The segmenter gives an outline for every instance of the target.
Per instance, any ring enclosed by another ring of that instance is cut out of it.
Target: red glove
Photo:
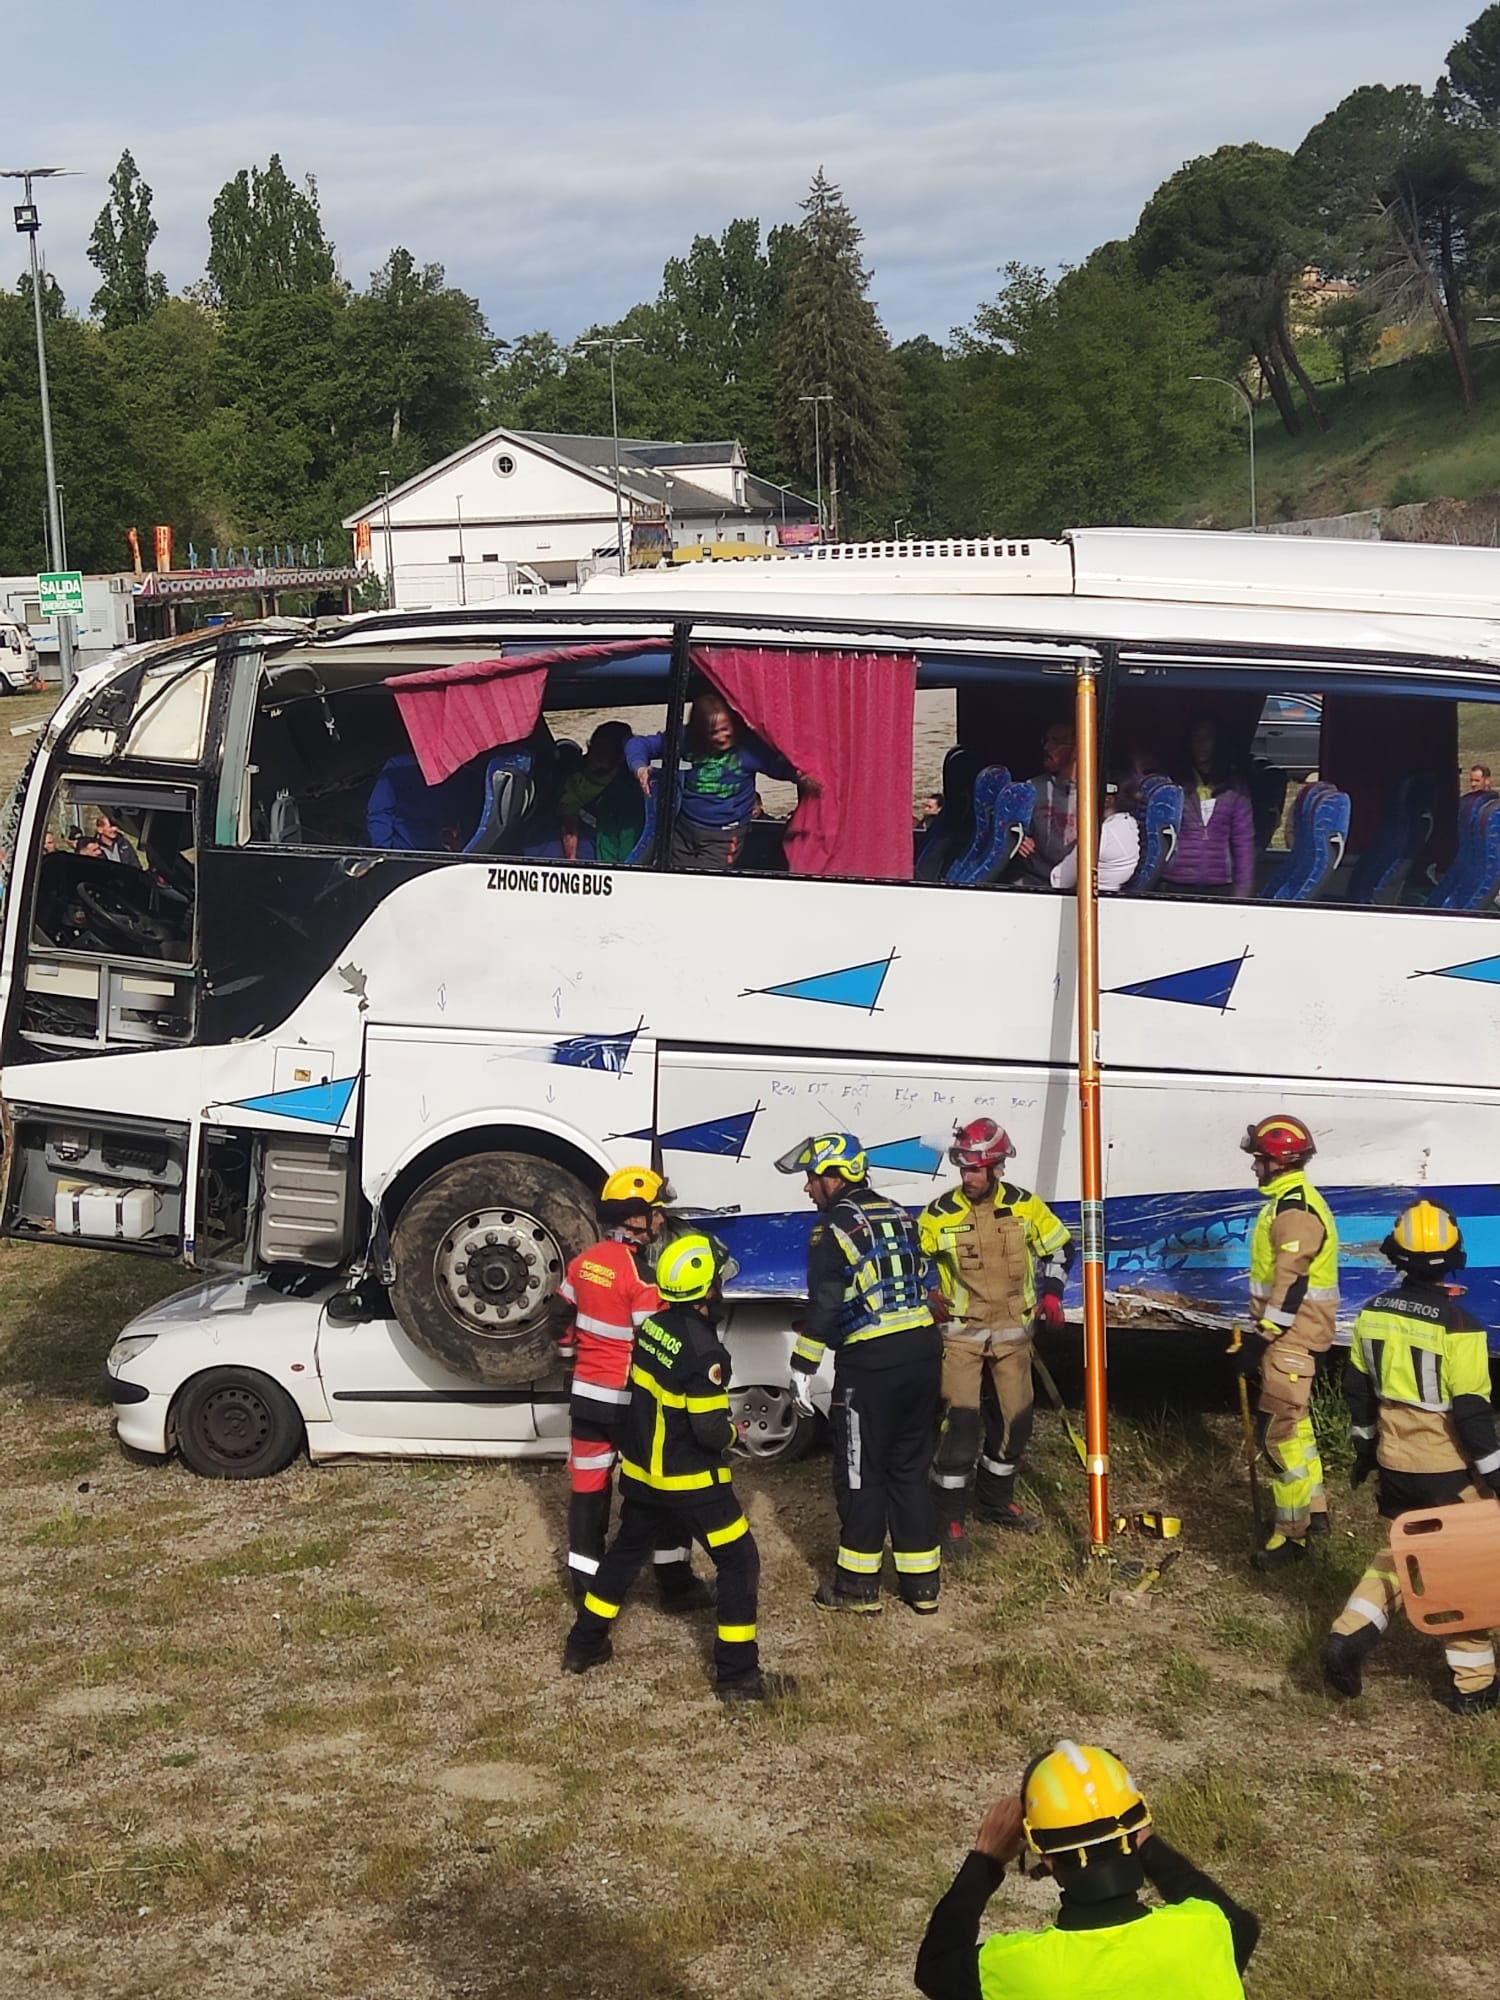
[[[953,1316],[949,1301],[939,1290],[927,1293],[927,1303],[935,1325],[945,1326],[952,1322]]]
[[[1055,1293],[1045,1292],[1038,1299],[1036,1316],[1039,1325],[1048,1331],[1055,1332],[1061,1331],[1067,1324],[1062,1301]]]

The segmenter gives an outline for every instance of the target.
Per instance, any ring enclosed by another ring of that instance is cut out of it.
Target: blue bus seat
[[[1356,863],[1351,874],[1349,900],[1355,904],[1397,903],[1407,874],[1427,845],[1433,826],[1437,782],[1430,774],[1418,773],[1399,778],[1386,790],[1378,831]]]
[[[1179,838],[1184,801],[1183,789],[1164,776],[1150,774],[1140,782],[1140,806],[1133,813],[1141,829],[1141,855],[1135,871],[1124,886],[1123,894],[1143,893],[1155,887],[1174,852]]]
[[[1350,797],[1324,781],[1305,787],[1295,808],[1291,851],[1286,862],[1266,886],[1263,898],[1274,901],[1311,901],[1319,895],[1342,860],[1347,838],[1351,806]]]
[[[1013,781],[1006,767],[997,765],[981,770],[974,785],[975,835],[967,852],[946,871],[945,882],[959,887],[994,883],[1013,860],[1029,830],[1035,807],[1035,786],[1028,781]]]
[[[1493,904],[1500,889],[1500,797],[1480,794],[1481,804],[1470,816],[1470,865],[1459,893],[1445,907],[1468,911],[1484,909]]]
[[[535,807],[536,789],[533,774],[534,760],[532,750],[514,748],[494,753],[487,761],[484,774],[484,806],[478,827],[462,850],[467,853],[488,853],[497,851],[502,843],[519,829]]]
[[[445,851],[465,824],[473,819],[475,791],[472,766],[465,766],[437,785],[428,786],[416,757],[410,752],[391,756],[381,768],[366,804],[367,837],[370,846],[385,850]]]
[[[941,809],[931,824],[917,833],[914,874],[916,880],[935,881],[945,880],[945,872],[956,855],[966,852],[974,833],[974,788],[983,765],[980,752],[962,746],[953,746],[944,754]]]
[[[1497,796],[1490,792],[1470,793],[1460,797],[1456,814],[1457,844],[1454,859],[1427,898],[1426,908],[1457,908],[1466,906],[1463,899],[1467,894],[1470,880],[1477,870],[1480,860],[1477,838],[1483,808]]]

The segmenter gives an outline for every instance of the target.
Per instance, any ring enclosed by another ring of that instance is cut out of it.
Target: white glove
[[[816,1412],[811,1390],[811,1376],[799,1370],[794,1370],[791,1374],[789,1387],[795,1407],[799,1414],[809,1417],[814,1416]]]

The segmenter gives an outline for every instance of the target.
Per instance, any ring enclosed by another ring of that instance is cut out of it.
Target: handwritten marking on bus
[[[610,896],[613,890],[613,877],[590,871],[575,872],[552,869],[544,870],[535,868],[491,866],[487,871],[487,888],[496,891],[560,894],[572,896]]]

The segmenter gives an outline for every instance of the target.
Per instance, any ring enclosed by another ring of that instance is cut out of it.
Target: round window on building
[[[500,452],[493,461],[494,470],[498,476],[507,477],[513,474],[516,469],[516,459],[507,452]]]

